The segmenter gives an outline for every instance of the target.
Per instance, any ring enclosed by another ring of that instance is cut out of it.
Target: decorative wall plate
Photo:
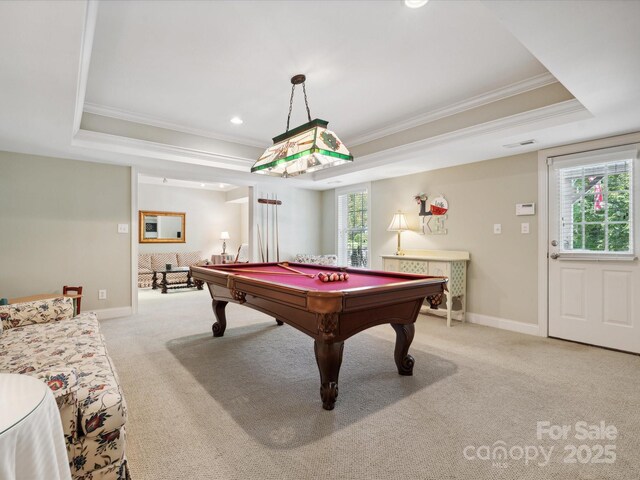
[[[439,195],[432,200],[430,206],[430,210],[433,216],[443,215],[447,213],[449,207],[448,202],[443,195]]]

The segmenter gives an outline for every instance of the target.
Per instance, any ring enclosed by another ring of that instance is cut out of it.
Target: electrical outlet
[[[129,233],[129,225],[127,224],[118,224],[118,233],[126,234]]]
[[[106,289],[102,289],[98,291],[98,298],[99,300],[103,300],[107,299],[107,291]]]
[[[501,234],[501,224],[494,224],[493,229],[494,234]]]
[[[530,233],[529,224],[528,222],[525,222],[521,223],[521,232],[522,234],[526,234]]]

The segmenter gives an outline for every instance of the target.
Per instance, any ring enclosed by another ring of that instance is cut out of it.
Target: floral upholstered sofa
[[[165,268],[166,264],[170,264],[174,267],[186,267],[196,265],[203,265],[209,262],[205,259],[203,259],[201,250],[192,252],[151,253],[140,253],[138,256],[138,288],[151,287],[152,283],[153,272]],[[187,274],[182,272],[166,274],[168,283],[177,282],[186,282]]]
[[[95,313],[83,313],[73,318],[73,304],[71,298],[61,298],[0,306],[0,372],[31,375],[47,383],[53,392],[60,412],[72,476],[80,480],[124,480],[129,478],[125,449],[125,425],[127,418],[126,404],[111,360],[108,355]]]
[[[302,254],[297,254],[293,261],[296,263],[305,263],[326,266],[337,266],[337,255],[333,254],[316,255]]]

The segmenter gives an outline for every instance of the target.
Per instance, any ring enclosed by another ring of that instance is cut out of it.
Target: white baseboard
[[[92,310],[97,316],[98,320],[102,320],[107,319],[128,316],[132,315],[132,309],[131,305],[126,307],[121,307],[102,309],[96,310]]]
[[[431,309],[429,306],[423,305],[420,311],[421,314],[429,315],[433,315],[446,318],[447,316],[447,312],[446,308]],[[462,319],[462,312],[459,310],[453,310],[451,316],[452,320],[456,320],[461,321]]]
[[[468,312],[466,314],[466,318],[468,322],[491,327],[532,335],[538,336],[540,335],[539,326],[536,324],[531,324],[485,315]]]

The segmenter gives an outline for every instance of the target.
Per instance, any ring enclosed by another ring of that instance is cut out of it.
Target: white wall
[[[515,203],[537,202],[537,153],[532,153],[502,158],[373,182],[371,186],[371,269],[382,269],[381,255],[395,253],[397,234],[386,230],[394,213],[400,209],[406,214],[410,227],[419,230],[419,207],[413,199],[414,194],[426,192],[430,199],[442,193],[450,204],[447,225],[448,235],[420,235],[415,232],[402,232],[402,249],[417,249],[465,250],[471,253],[468,274],[468,312],[531,324],[537,324],[537,216],[515,217]],[[333,197],[335,191],[323,192],[324,221],[335,223]],[[334,253],[335,226],[331,236],[323,235],[322,251]],[[530,234],[520,234],[520,222],[530,222]],[[493,235],[493,226],[496,222],[502,225],[502,235]]]
[[[221,231],[228,231],[231,238],[227,242],[227,252],[234,253],[242,242],[242,217],[240,204],[226,202],[225,193],[210,190],[146,184],[140,183],[138,187],[138,210],[144,210],[186,212],[186,243],[139,243],[139,253],[166,252],[178,252],[201,251],[204,258],[209,258],[213,254],[220,254],[222,249]]]
[[[240,204],[240,239],[241,243],[249,243],[249,201]]]
[[[335,217],[336,199],[335,190],[327,190],[322,192],[321,202],[322,208],[321,235],[321,254],[337,254],[337,227]]]
[[[90,310],[127,307],[131,305],[131,234],[117,234],[118,223],[131,224],[131,169],[127,167],[5,152],[0,152],[0,224],[1,228],[0,251],[0,297],[19,297],[42,293],[61,293],[64,285],[83,286],[82,311]],[[107,289],[107,300],[98,300],[98,289]]]
[[[266,226],[267,206],[257,203],[258,198],[276,197],[283,202],[278,208],[279,241],[280,261],[291,260],[297,253],[321,253],[322,196],[321,192],[297,188],[285,185],[255,186],[249,203],[253,209],[253,223],[250,227],[250,234],[254,240],[253,257],[254,261],[260,261],[257,231],[257,225],[260,225],[264,249],[266,252]],[[269,229],[270,244],[269,249],[270,261],[275,261],[275,236],[273,219],[275,214],[275,208],[272,207],[269,213],[270,224]]]

